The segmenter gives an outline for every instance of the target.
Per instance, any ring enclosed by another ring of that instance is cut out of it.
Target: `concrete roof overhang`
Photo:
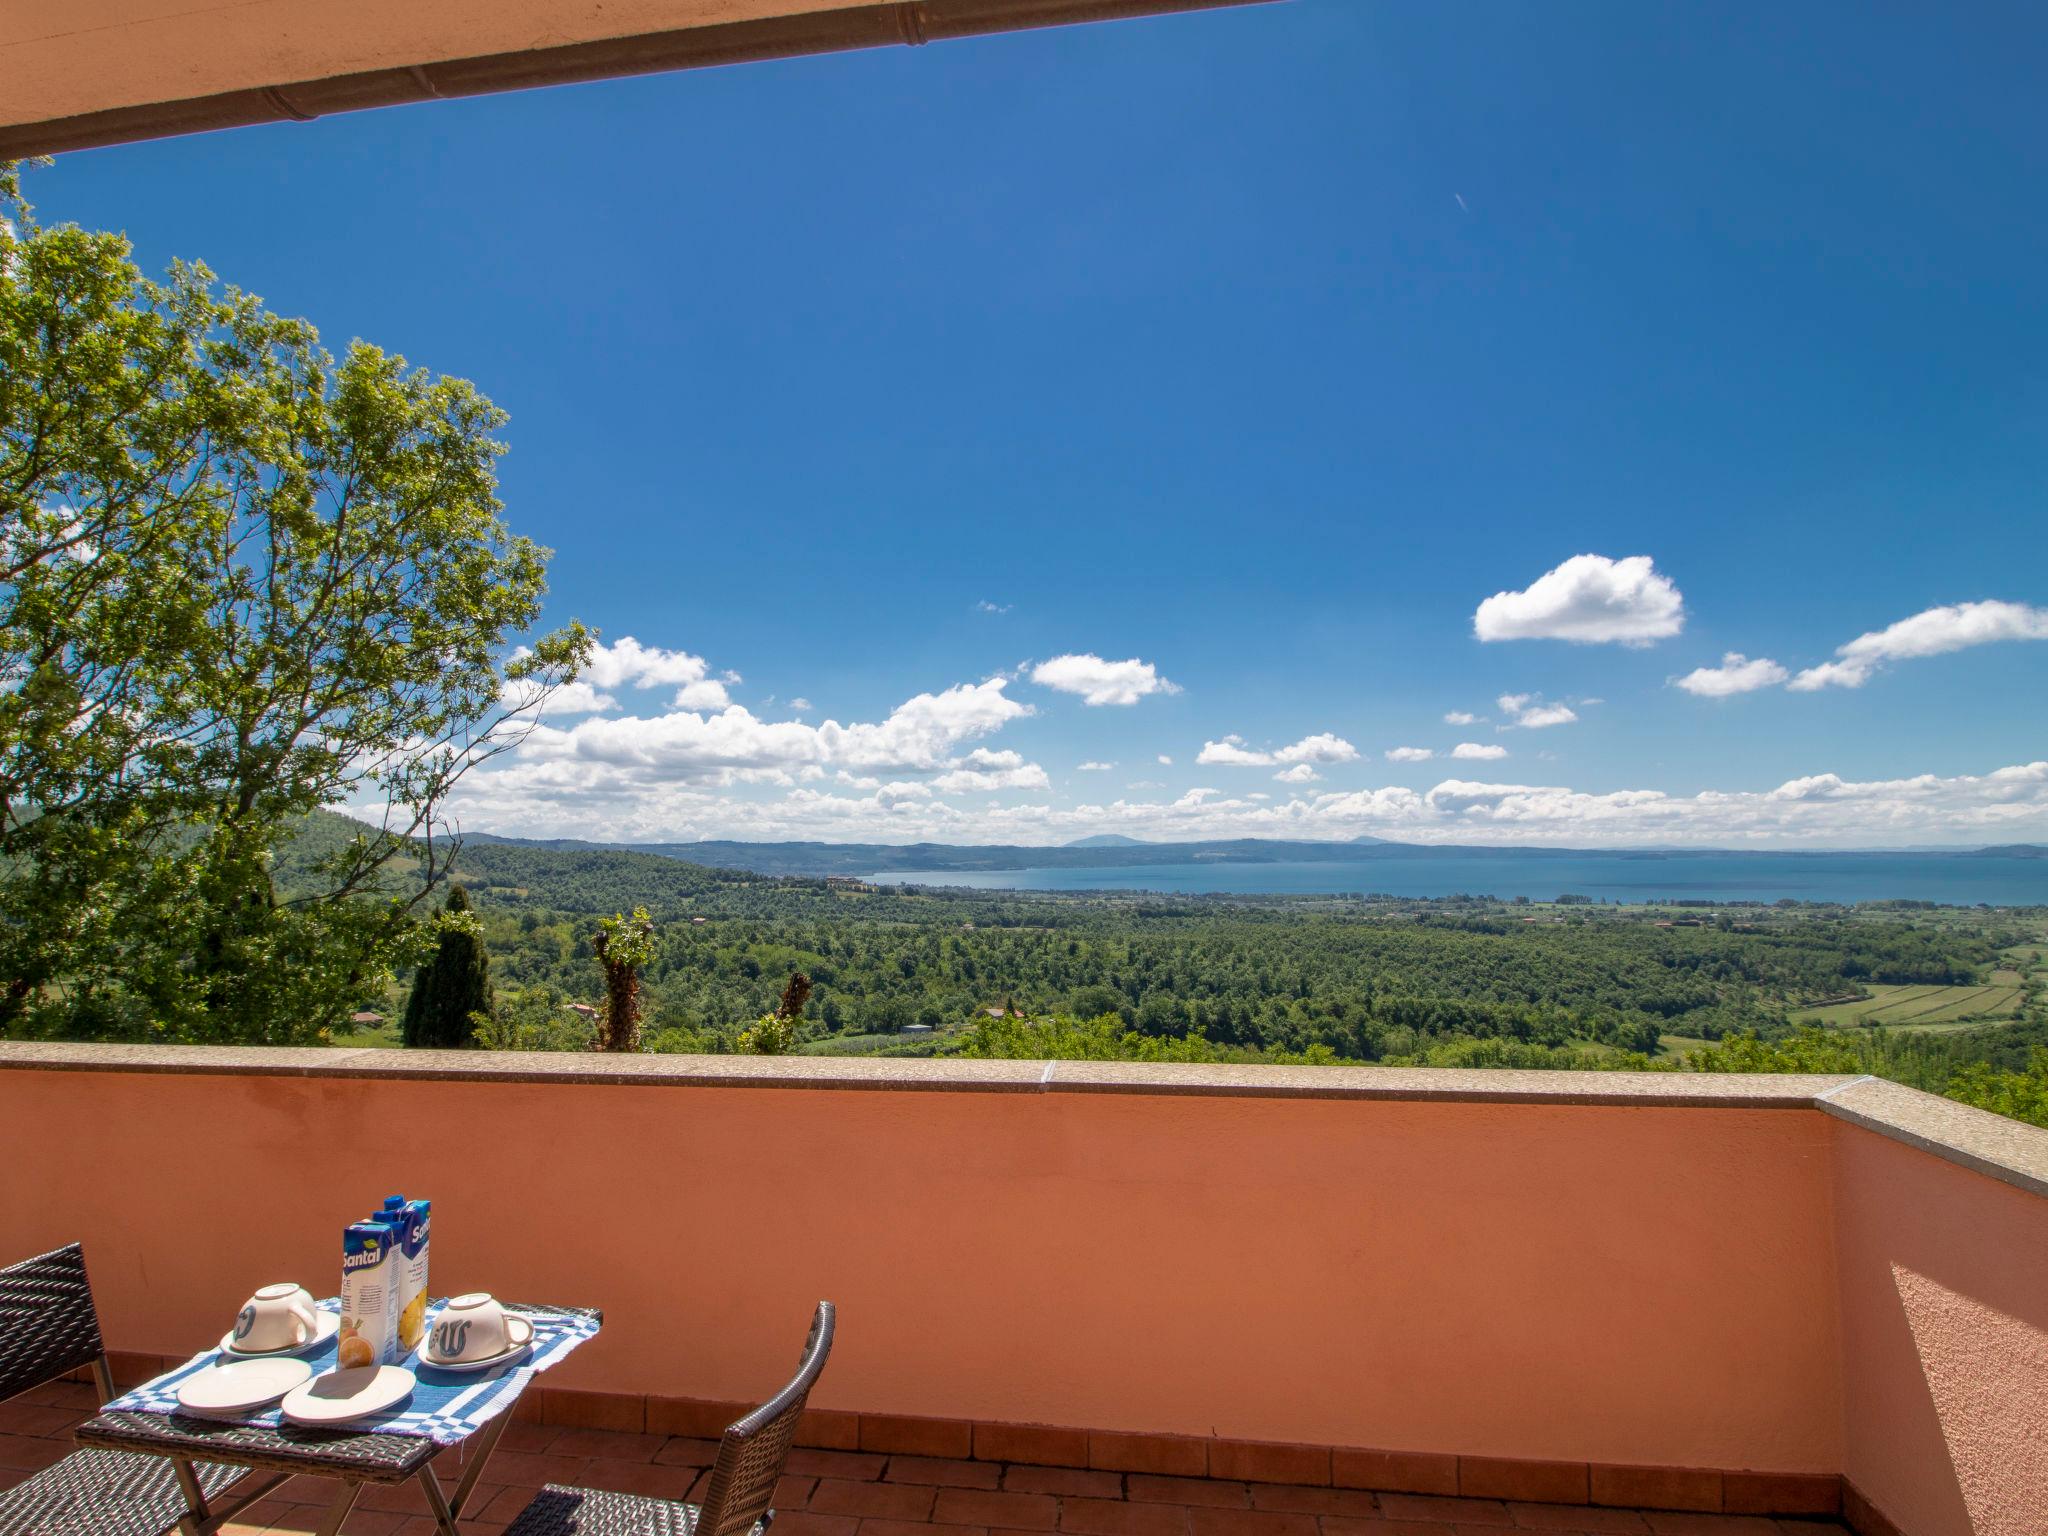
[[[0,159],[408,103],[680,69],[891,45],[911,45],[1012,30],[1203,9],[1252,0],[658,0],[268,0],[0,0]]]

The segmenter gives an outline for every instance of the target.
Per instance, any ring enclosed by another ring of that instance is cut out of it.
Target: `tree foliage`
[[[639,975],[655,954],[655,927],[645,908],[636,908],[630,918],[618,913],[603,920],[591,946],[605,973],[606,1000],[599,1031],[598,1048],[614,1052],[637,1051],[640,1047]]]
[[[0,167],[0,791],[0,1032],[282,1043],[321,1037],[415,952],[418,904],[444,873],[450,847],[437,812],[461,774],[519,739],[552,687],[572,676],[589,642],[574,625],[501,662],[506,641],[538,618],[547,553],[501,523],[495,469],[505,417],[467,381],[430,374],[361,341],[336,360],[306,322],[276,315],[197,264],[177,263],[161,282],[140,273],[122,236],[37,223],[10,168]],[[313,809],[343,802],[368,810],[371,825],[320,860],[293,894],[279,892],[272,860]],[[394,859],[417,866],[404,889],[386,879]]]
[[[402,1023],[402,1040],[407,1047],[460,1048],[472,1044],[478,1016],[488,1017],[495,1011],[487,951],[466,891],[460,886],[451,886],[437,925],[438,943],[431,959],[417,967]]]

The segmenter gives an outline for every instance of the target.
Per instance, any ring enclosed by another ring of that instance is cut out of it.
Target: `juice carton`
[[[398,1358],[398,1300],[402,1266],[402,1227],[375,1218],[345,1228],[340,1322],[337,1349],[341,1368],[395,1363]]]
[[[372,1219],[400,1226],[401,1276],[398,1297],[398,1349],[406,1354],[417,1348],[424,1338],[424,1318],[428,1300],[428,1271],[431,1202],[426,1200],[405,1200],[401,1195],[386,1198],[383,1211]]]

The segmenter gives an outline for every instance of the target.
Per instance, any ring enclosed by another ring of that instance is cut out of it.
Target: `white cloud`
[[[1465,726],[1481,723],[1482,717],[1472,713],[1463,711],[1450,711],[1443,716],[1444,723],[1454,725]]]
[[[1670,579],[1654,571],[1650,556],[1633,556],[1618,560],[1587,554],[1571,557],[1520,592],[1502,591],[1481,602],[1473,617],[1474,634],[1483,642],[1529,639],[1557,639],[1582,643],[1615,642],[1640,645],[1680,633],[1684,622],[1683,597]]]
[[[1332,764],[1355,760],[1360,754],[1351,743],[1328,732],[1305,737],[1289,746],[1271,751],[1247,748],[1241,736],[1231,734],[1218,741],[1206,742],[1197,757],[1198,764],[1237,766],[1272,766],[1284,764]]]
[[[1385,751],[1384,756],[1389,762],[1412,763],[1427,761],[1433,758],[1434,754],[1431,749],[1412,747],[1397,747]]]
[[[811,762],[861,772],[947,769],[955,748],[1032,712],[1030,707],[1006,696],[1004,679],[965,685],[909,698],[881,722],[844,725],[830,719],[815,727],[798,721],[767,722],[737,704],[714,713],[679,711],[652,717],[588,718],[571,728],[537,727],[520,754],[529,759],[601,763],[653,781],[714,779],[733,770],[792,769]]]
[[[658,778],[604,761],[558,756],[534,758],[521,751],[478,770],[462,782],[455,807],[461,827],[530,836],[576,836],[611,841],[684,841],[696,838],[1053,843],[1107,831],[1165,841],[1237,837],[1342,839],[1366,833],[1426,843],[1521,843],[1554,846],[1851,846],[2048,841],[2048,760],[2005,767],[1981,775],[1865,781],[1819,771],[1761,790],[1709,790],[1683,797],[1641,787],[1594,793],[1568,787],[1447,780],[1424,792],[1399,787],[1298,793],[1283,801],[1224,797],[1207,788],[1175,800],[1153,798],[1164,786],[1141,780],[1113,800],[1062,805],[1047,798],[955,804],[915,779],[849,773],[836,787],[769,788],[790,774],[775,768],[715,778]]]
[[[508,683],[502,691],[500,702],[505,709],[513,711],[531,711],[534,718],[553,718],[612,711],[618,707],[618,701],[612,694],[601,692],[580,679],[548,689],[531,679]]]
[[[1045,687],[1081,696],[1086,704],[1093,706],[1128,706],[1151,694],[1181,692],[1179,686],[1160,676],[1153,664],[1136,659],[1109,661],[1093,654],[1065,654],[1037,664],[1030,672],[1031,681]]]
[[[1276,752],[1275,756],[1278,762],[1332,764],[1356,760],[1360,754],[1351,743],[1327,731],[1303,738],[1295,743]]]
[[[703,658],[684,651],[645,646],[629,635],[608,646],[600,641],[593,646],[589,662],[579,675],[599,688],[671,686],[681,688],[709,679],[710,666]],[[727,674],[727,681],[739,681],[737,674]]]
[[[1511,726],[1529,729],[1538,729],[1576,722],[1578,715],[1566,705],[1543,703],[1536,694],[1503,694],[1497,701],[1499,707],[1509,718]]]
[[[960,761],[960,765],[930,780],[932,787],[942,793],[987,792],[1008,789],[1045,790],[1051,787],[1049,777],[1040,765],[1023,761],[1018,753],[976,751]]]
[[[1673,685],[1694,695],[1706,697],[1726,697],[1769,687],[1785,681],[1788,676],[1787,668],[1768,658],[1751,659],[1739,652],[1731,651],[1724,654],[1720,667],[1701,667],[1673,681]]]
[[[1009,612],[1014,605],[1006,603],[999,604],[983,598],[975,604],[976,611],[989,614],[1001,614]]]
[[[1455,759],[1472,760],[1496,760],[1505,758],[1508,754],[1507,749],[1498,745],[1473,743],[1459,743],[1449,755]]]
[[[673,705],[680,709],[722,709],[730,703],[725,684],[717,679],[704,679],[686,685],[678,689],[672,700]]]
[[[669,687],[676,689],[671,702],[678,709],[724,709],[730,701],[726,685],[740,682],[740,674],[731,670],[714,679],[705,659],[687,652],[643,645],[629,635],[610,645],[597,640],[576,682],[557,689],[547,702],[543,714],[555,716],[606,711],[619,707],[611,689]],[[523,694],[518,684],[506,690],[506,704],[515,707]],[[524,646],[512,652],[515,659],[530,654]]]
[[[1077,771],[1086,772],[1103,772],[1112,771],[1116,766],[1115,762],[1097,761],[1083,761],[1078,766]]]
[[[1895,623],[1882,630],[1866,633],[1837,649],[1837,660],[1800,671],[1787,686],[1796,691],[1812,691],[1831,686],[1859,688],[1886,662],[1930,656],[1995,642],[2048,639],[2048,609],[2020,603],[1991,600],[1934,607]]]
[[[1172,766],[1173,762],[1173,758],[1169,755],[1163,754],[1159,754],[1156,759],[1159,764],[1165,766]]]
[[[814,707],[807,698],[798,697],[789,700],[789,708],[793,711],[799,713],[807,713]]]
[[[1272,777],[1278,782],[1294,784],[1316,782],[1321,778],[1312,765],[1305,761],[1275,773]]]

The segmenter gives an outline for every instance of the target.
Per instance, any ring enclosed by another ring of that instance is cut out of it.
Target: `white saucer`
[[[284,1398],[281,1411],[285,1420],[302,1425],[328,1426],[344,1424],[384,1413],[408,1400],[415,1388],[414,1372],[402,1367],[386,1365],[357,1367],[332,1371],[301,1384]]]
[[[317,1327],[314,1337],[301,1344],[271,1351],[247,1351],[235,1347],[233,1331],[224,1335],[219,1346],[223,1355],[236,1360],[256,1360],[305,1354],[317,1350],[320,1346],[332,1342],[339,1330],[340,1320],[338,1315],[324,1310],[317,1313]]]
[[[508,1325],[524,1327],[525,1337],[499,1353],[486,1357],[464,1360],[446,1360],[430,1354],[429,1346],[435,1335],[435,1324],[443,1313],[438,1311],[428,1323],[418,1357],[421,1363],[438,1370],[456,1374],[480,1373],[516,1359],[530,1351],[538,1333],[531,1317],[508,1310],[505,1314]]]
[[[181,1383],[177,1395],[180,1406],[187,1413],[208,1417],[231,1416],[262,1408],[277,1401],[312,1378],[312,1367],[302,1359],[276,1357],[218,1363],[193,1375]]]
[[[452,1374],[473,1374],[489,1370],[518,1359],[530,1353],[534,1339],[529,1335],[526,1339],[502,1352],[492,1356],[468,1361],[444,1361],[427,1354],[423,1348],[418,1358],[423,1366]]]

